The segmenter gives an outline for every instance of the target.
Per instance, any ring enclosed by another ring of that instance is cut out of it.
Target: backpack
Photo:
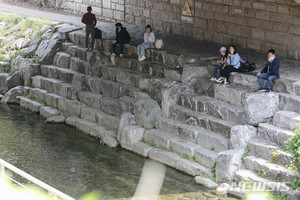
[[[95,39],[102,39],[102,31],[100,29],[96,28],[95,29]]]
[[[155,48],[160,49],[164,46],[163,40],[161,39],[157,39],[155,43]]]
[[[252,71],[256,70],[256,65],[254,63],[250,63],[249,61],[244,62],[246,63],[241,63],[241,67],[240,67],[239,71],[243,73],[252,72]]]

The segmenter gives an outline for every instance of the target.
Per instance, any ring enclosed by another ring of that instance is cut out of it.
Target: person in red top
[[[88,49],[88,50],[93,51],[94,47],[95,39],[95,27],[97,23],[97,21],[95,15],[91,13],[92,9],[92,7],[90,6],[88,6],[87,9],[88,12],[84,14],[81,21],[86,25],[86,42],[85,44]],[[89,35],[91,34],[92,41],[91,42],[91,46],[89,49]]]

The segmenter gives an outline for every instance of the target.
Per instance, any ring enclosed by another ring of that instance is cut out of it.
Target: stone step
[[[103,77],[101,78],[118,82],[125,84],[131,85],[137,87],[139,87],[139,83],[145,79],[149,79],[150,77],[147,76],[134,70],[118,68],[119,67],[102,67],[101,71],[103,75]]]
[[[162,148],[168,149],[172,149],[172,151],[180,155],[182,155],[186,156],[190,158],[195,157],[196,162],[208,168],[214,167],[213,166],[217,158],[217,152],[204,148],[203,147],[199,145],[179,138],[173,134],[167,133],[159,130],[153,129],[145,132],[144,137],[144,139],[147,143],[152,144],[161,145]]]
[[[62,68],[56,66],[50,65],[42,65],[41,68],[41,75],[45,76],[45,77],[57,79],[67,83],[72,83],[74,77],[77,73],[77,72],[70,69]]]
[[[110,147],[114,148],[119,145],[116,139],[117,134],[116,131],[110,130],[102,126],[100,126],[96,123],[91,122],[87,120],[79,119],[81,118],[71,116],[66,119],[66,123],[71,126],[73,126],[77,128],[79,130],[94,137],[98,138],[104,143]]]
[[[269,141],[279,145],[283,147],[285,147],[285,141],[286,141],[294,135],[294,134],[292,131],[283,129],[278,127],[271,124],[265,123],[261,123],[258,127],[258,137],[262,138]]]
[[[289,94],[280,93],[279,96],[280,103],[279,108],[280,110],[284,110],[296,112],[300,112],[300,96],[297,96]]]
[[[211,177],[214,175],[209,171],[211,170],[195,162],[192,162],[181,158],[178,154],[171,152],[165,151],[161,149],[151,149],[149,153],[149,157],[154,160],[160,162],[169,166],[175,168],[180,171],[184,172],[190,175],[195,176],[199,175],[202,176],[207,176]]]
[[[40,88],[46,90],[51,93],[53,93],[65,98],[70,99],[71,99],[74,91],[73,85],[72,85],[68,83],[64,83],[64,82],[53,78],[49,78],[40,75],[32,77],[32,83],[33,87],[38,88]]]
[[[40,108],[44,106],[46,106],[34,100],[29,99],[25,97],[19,97],[20,101],[20,106],[23,108],[30,110],[31,112],[38,113],[40,112]]]
[[[71,58],[70,54],[63,52],[57,52],[55,56],[54,55],[54,59],[53,63],[54,65],[59,67],[62,68],[69,68],[70,66],[70,56]]]
[[[103,95],[97,94],[93,92],[89,91],[78,91],[78,97],[79,101],[83,102],[84,103],[87,105],[96,109],[100,109],[102,108],[101,105],[101,100],[103,97]]]
[[[213,132],[217,133],[227,138],[230,133],[232,127],[239,124],[233,122],[221,120],[216,118],[199,112],[193,111],[191,110],[178,105],[174,105],[170,107],[170,116],[172,119],[181,121],[189,125],[206,129]]]
[[[283,182],[293,182],[294,179],[299,179],[300,177],[298,173],[291,171],[284,167],[270,162],[265,160],[261,158],[257,158],[254,156],[249,156],[244,158],[244,164],[245,168],[259,173],[263,173],[264,176],[269,177],[275,180]]]
[[[85,38],[86,40],[85,32],[82,30],[77,30],[79,31],[74,31],[70,33],[69,34],[70,41],[75,44],[82,47],[85,47]]]
[[[274,115],[273,122],[273,124],[276,124],[276,126],[284,129],[293,130],[300,124],[300,114],[299,114],[295,112],[288,111],[284,111],[280,110],[281,111],[277,111]]]
[[[253,171],[242,169],[243,170],[238,170],[236,173],[235,180],[237,183],[242,182],[252,182],[257,184],[255,185],[260,185],[263,187],[265,186],[269,188],[269,189],[273,189],[276,188],[275,194],[276,193],[287,194],[288,198],[292,200],[298,200],[299,195],[300,192],[299,191],[295,191],[290,187],[284,183],[280,183],[280,184],[276,181],[265,178],[263,178],[259,176],[255,173]]]
[[[7,73],[0,73],[0,94],[4,94],[6,93],[8,89],[7,87],[6,80],[9,76],[9,74]]]
[[[91,67],[89,63],[88,62],[83,60],[78,57],[71,57],[70,60],[70,69],[79,73],[84,74],[89,74],[90,72]]]
[[[46,94],[49,93],[45,90],[44,90],[37,88],[30,88],[29,91],[29,95],[35,99],[38,99],[42,101],[46,101]]]
[[[270,162],[284,166],[286,166],[290,164],[292,160],[292,156],[284,151],[277,145],[261,138],[257,138],[253,139],[248,143],[248,147],[250,151],[251,155],[270,161]]]
[[[67,50],[65,51],[68,53],[73,57],[77,57],[84,61],[86,61],[87,57],[87,50],[89,49],[85,48],[75,45],[69,45]]]
[[[245,115],[244,110],[243,108],[239,106],[235,106],[207,96],[186,95],[182,95],[179,100],[179,105],[185,107],[194,111],[201,112],[206,114],[223,120],[230,121],[241,124],[245,124]]]
[[[40,115],[46,118],[46,119],[53,116],[57,116],[59,115],[59,111],[56,109],[49,106],[43,106],[42,108],[41,106],[39,113],[40,111]]]
[[[226,138],[220,135],[205,129],[184,124],[178,121],[161,117],[156,121],[156,128],[160,130],[174,135],[174,136],[182,139],[188,141],[198,144],[205,148],[218,152],[223,151],[228,149],[229,145],[229,140]]]

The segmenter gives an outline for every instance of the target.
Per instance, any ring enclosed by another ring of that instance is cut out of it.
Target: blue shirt
[[[234,54],[229,54],[228,56],[229,58],[227,60],[227,65],[231,65],[235,68],[237,69],[239,68],[241,64],[240,63],[240,57],[238,53]]]

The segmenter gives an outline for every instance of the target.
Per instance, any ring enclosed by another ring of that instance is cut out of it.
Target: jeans
[[[213,75],[214,78],[218,78],[222,77],[223,72],[222,67],[224,66],[219,66],[221,65],[217,66],[214,68]]]
[[[271,89],[272,83],[276,78],[276,76],[275,75],[271,75],[267,73],[264,73],[258,76],[257,77],[259,86],[263,88],[264,88],[264,83],[263,79],[268,79],[267,84],[267,89]]]
[[[119,41],[111,46],[113,46],[113,53],[116,53],[116,47],[118,43],[120,46],[120,54],[124,54],[124,46],[125,44],[129,44],[131,42],[129,41]]]
[[[95,26],[92,24],[87,24],[86,27],[86,38],[85,45],[87,49],[89,46],[89,36],[91,33],[91,40],[92,38],[91,43],[91,48],[94,48],[95,38]]]
[[[231,65],[227,65],[224,69],[224,76],[227,80],[228,81],[229,81],[229,77],[231,72],[237,72],[240,70]]]
[[[137,51],[137,55],[141,55],[144,56],[145,54],[145,50],[151,47],[148,45],[149,44],[144,43],[139,45],[138,44]],[[152,44],[151,42],[150,44],[152,48],[154,46],[153,42]]]

